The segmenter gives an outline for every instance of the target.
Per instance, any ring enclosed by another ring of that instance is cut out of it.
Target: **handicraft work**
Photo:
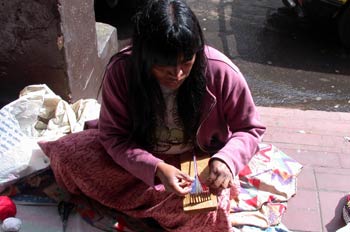
[[[192,184],[192,189],[190,193],[186,195],[183,201],[183,208],[185,212],[205,212],[217,209],[217,204],[218,204],[216,196],[210,193],[208,186],[205,185],[205,181],[209,174],[209,170],[208,163],[210,158],[208,155],[204,156],[199,156],[188,154],[183,157],[181,163],[181,170],[188,174],[196,180]]]

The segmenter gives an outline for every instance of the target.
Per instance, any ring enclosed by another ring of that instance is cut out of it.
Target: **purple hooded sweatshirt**
[[[265,130],[264,125],[260,122],[257,110],[252,98],[251,93],[243,76],[237,67],[223,54],[214,48],[206,46],[205,51],[207,59],[206,77],[207,85],[206,92],[204,96],[200,125],[197,132],[197,144],[202,151],[212,154],[212,158],[219,159],[226,163],[235,176],[244,167],[258,150],[258,145]],[[100,140],[105,149],[115,162],[150,186],[155,186],[155,175],[157,164],[164,161],[159,157],[128,141],[132,124],[127,110],[128,102],[127,91],[128,65],[130,65],[130,52],[122,51],[112,59],[107,68],[103,85],[101,112],[99,120]]]

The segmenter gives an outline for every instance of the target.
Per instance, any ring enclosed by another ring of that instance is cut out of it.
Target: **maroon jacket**
[[[205,51],[208,61],[206,73],[207,83],[207,89],[203,103],[203,113],[200,126],[197,132],[197,143],[202,150],[223,161],[228,165],[232,173],[236,175],[249,161],[258,150],[258,143],[266,128],[259,121],[258,114],[249,89],[245,80],[239,70],[224,54],[213,48],[206,46]],[[131,126],[130,118],[127,112],[127,81],[128,75],[126,66],[130,64],[129,54],[124,52],[114,57],[108,66],[103,85],[101,110],[99,119],[100,141],[114,161],[150,186],[154,186],[155,173],[158,162],[162,162],[161,157],[156,156],[134,144],[127,143]]]

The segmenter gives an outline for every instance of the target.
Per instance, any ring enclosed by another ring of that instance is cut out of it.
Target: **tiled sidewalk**
[[[292,231],[313,232],[319,232],[323,231],[332,232],[337,230],[345,225],[342,218],[342,208],[344,204],[346,194],[350,192],[350,113],[314,111],[305,111],[294,109],[259,107],[261,118],[267,127],[267,131],[263,141],[266,143],[271,143],[275,145],[287,154],[301,163],[304,167],[298,178],[298,188],[296,196],[289,201],[287,211],[283,219],[283,223]]]

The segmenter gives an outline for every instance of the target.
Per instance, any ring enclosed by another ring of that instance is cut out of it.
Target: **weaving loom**
[[[186,173],[195,178],[195,180],[193,184],[191,193],[186,195],[183,201],[183,208],[185,212],[205,212],[217,209],[217,197],[209,192],[209,189],[204,183],[207,178],[209,174],[209,170],[208,163],[210,158],[208,155],[204,156],[196,156],[191,154],[187,154],[182,158],[181,165],[181,170]]]

